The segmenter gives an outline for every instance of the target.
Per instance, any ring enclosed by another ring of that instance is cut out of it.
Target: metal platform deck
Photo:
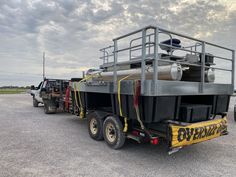
[[[231,95],[233,92],[233,88],[231,84],[221,84],[209,83],[205,83],[203,88],[203,92],[202,93],[200,89],[201,87],[201,83],[197,82],[172,81],[157,80],[159,81],[157,82],[156,83],[156,87],[154,87],[154,82],[151,80],[145,80],[144,87],[144,91],[143,96],[169,96],[173,95],[173,96],[177,95],[181,96],[182,95]],[[114,92],[113,82],[101,82],[97,83],[87,82],[85,83],[81,83],[80,86],[80,91],[83,92],[109,93],[113,94]],[[121,94],[129,95],[133,95],[134,85],[134,81],[128,80],[126,81],[122,81],[121,86]]]

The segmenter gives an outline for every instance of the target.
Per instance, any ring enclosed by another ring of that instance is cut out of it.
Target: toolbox
[[[182,104],[180,107],[180,109],[179,120],[185,122],[191,123],[196,122],[209,120],[211,115],[212,106],[210,105],[192,104]]]

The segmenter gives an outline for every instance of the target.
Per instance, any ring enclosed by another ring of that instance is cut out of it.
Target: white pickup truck
[[[44,105],[44,110],[46,114],[50,114],[55,113],[58,108],[64,109],[65,103],[64,104],[65,94],[67,89],[69,85],[69,81],[68,80],[56,79],[47,79],[45,78],[38,86],[38,87],[31,86],[31,94],[33,97],[33,105],[34,107],[38,107],[39,103],[45,104]]]
[[[43,100],[41,96],[41,89],[43,88],[44,82],[43,80],[41,83],[40,81],[40,83],[36,88],[33,84],[31,87],[31,91],[30,94],[32,95],[33,99],[33,105],[34,107],[38,107],[39,103],[43,104]]]

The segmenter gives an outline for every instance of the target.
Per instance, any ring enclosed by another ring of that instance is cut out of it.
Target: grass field
[[[26,93],[27,89],[19,88],[0,88],[0,94],[13,94]]]

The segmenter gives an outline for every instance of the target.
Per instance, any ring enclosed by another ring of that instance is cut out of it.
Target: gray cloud
[[[97,0],[53,0],[49,1],[39,0],[1,0],[0,5],[0,58],[1,62],[0,69],[1,74],[0,79],[0,85],[11,84],[29,84],[32,82],[37,83],[40,79],[42,56],[43,51],[46,51],[47,66],[46,70],[48,75],[54,77],[72,77],[79,76],[84,68],[89,67],[96,67],[99,63],[98,59],[99,55],[98,49],[111,44],[113,38],[123,34],[150,24],[157,25],[186,34],[221,44],[233,48],[235,45],[236,36],[234,33],[236,29],[236,4],[231,5],[221,1],[215,1],[161,0],[162,1],[152,0],[147,1],[143,0],[107,0],[103,1]],[[31,79],[29,72],[38,75]],[[16,77],[16,73],[29,73],[27,74],[20,74]],[[10,72],[8,74],[2,71]]]

